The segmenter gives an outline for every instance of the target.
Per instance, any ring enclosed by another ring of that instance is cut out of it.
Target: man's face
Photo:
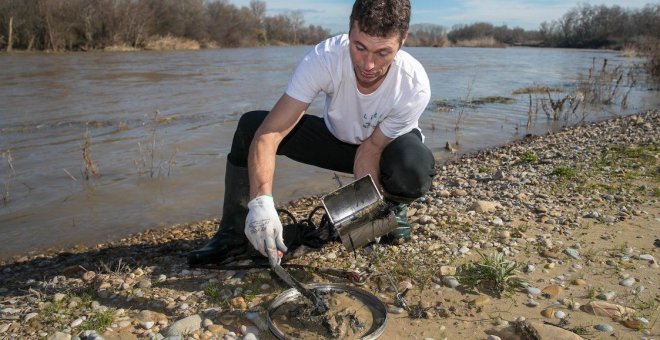
[[[359,25],[355,23],[352,28],[349,36],[350,54],[357,81],[362,86],[367,88],[374,85],[384,78],[402,43],[399,38],[398,32],[386,38],[371,36],[363,32],[359,29]]]

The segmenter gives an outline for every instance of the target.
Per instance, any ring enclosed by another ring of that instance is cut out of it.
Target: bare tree
[[[268,43],[268,38],[265,24],[266,10],[266,4],[264,1],[256,0],[250,0],[250,9],[255,18],[258,20],[260,30],[258,34],[259,40],[266,44]]]
[[[6,47],[7,52],[11,52],[12,51],[13,41],[13,17],[10,17],[9,20],[7,44],[7,49]]]
[[[293,44],[298,44],[298,35],[299,31],[304,23],[304,17],[302,11],[298,10],[294,10],[296,11],[292,11],[289,15],[291,24],[291,27],[293,31]]]

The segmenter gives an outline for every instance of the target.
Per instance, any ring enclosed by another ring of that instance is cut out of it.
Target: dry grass
[[[146,43],[144,48],[147,50],[154,50],[158,51],[167,50],[200,50],[200,43],[194,40],[171,36],[170,34],[166,36],[153,36],[148,39]]]
[[[481,37],[483,38],[460,40],[453,44],[453,47],[468,47],[489,48],[503,48],[507,45],[498,41],[493,37]]]
[[[621,55],[624,57],[632,58],[637,57],[639,57],[641,53],[640,52],[636,45],[628,44],[621,50]]]
[[[557,87],[553,87],[534,85],[535,86],[531,86],[517,89],[512,92],[512,95],[531,94],[544,94],[547,92],[562,92],[562,89]]]
[[[141,49],[125,44],[116,44],[118,45],[113,45],[107,46],[103,48],[104,51],[113,52],[127,52],[138,51]]]
[[[92,177],[97,178],[101,176],[101,174],[96,164],[93,160],[91,156],[91,135],[88,130],[84,134],[84,139],[82,147],[81,145],[83,160],[83,176],[85,180],[89,180],[91,176]]]
[[[7,151],[2,152],[2,158],[5,160],[7,169],[7,174],[2,195],[2,200],[4,205],[7,205],[9,202],[9,183],[15,175],[15,169],[13,165],[13,158],[10,150],[5,150]]]

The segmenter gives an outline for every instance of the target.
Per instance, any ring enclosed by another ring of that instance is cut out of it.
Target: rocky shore
[[[362,288],[372,292],[388,304],[388,324],[382,339],[606,339],[660,339],[660,269],[657,261],[660,244],[660,111],[655,110],[608,121],[586,124],[543,136],[532,136],[506,146],[459,157],[440,165],[431,192],[409,206],[408,215],[414,230],[413,239],[402,244],[370,246],[352,254],[333,242],[319,251],[300,251],[288,262],[312,267],[358,270],[369,274]],[[111,243],[16,257],[0,262],[0,339],[164,339],[274,339],[264,321],[269,302],[287,287],[268,270],[259,268],[228,270],[188,268],[184,254],[202,245],[217,229],[217,221],[211,220],[144,232]],[[301,218],[318,205],[319,197],[308,197],[282,206]],[[347,282],[304,268],[291,272],[305,282]],[[485,277],[477,277],[476,265],[489,263],[494,268],[511,268],[509,272],[492,274],[499,278],[497,288]],[[395,281],[397,291],[408,289],[406,310],[396,303],[387,275]]]

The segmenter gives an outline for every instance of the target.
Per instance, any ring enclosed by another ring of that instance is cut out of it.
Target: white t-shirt
[[[326,95],[324,114],[324,121],[331,133],[340,140],[352,144],[360,144],[371,135],[375,128],[379,126],[384,135],[390,138],[395,138],[409,132],[413,129],[419,129],[418,120],[428,104],[431,92],[429,79],[422,65],[407,52],[399,50],[383,82],[375,92],[367,95],[361,94],[358,90],[349,50],[349,39],[346,33],[328,39],[320,43],[301,60],[293,74],[286,90],[286,94],[293,98],[306,103],[311,103],[322,90]]]

